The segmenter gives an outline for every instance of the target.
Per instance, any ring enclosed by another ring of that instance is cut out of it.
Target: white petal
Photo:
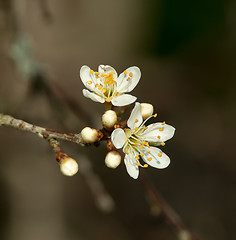
[[[83,92],[82,90],[84,96],[91,99],[92,100],[96,102],[104,103],[105,102],[104,98],[101,97],[93,93],[92,93],[89,91],[85,89],[83,89]]]
[[[114,130],[111,135],[111,140],[114,146],[118,149],[122,148],[127,140],[127,138],[123,129],[119,128],[118,128]]]
[[[110,74],[108,73],[113,72],[114,81],[115,80],[116,80],[118,75],[117,74],[116,70],[112,67],[108,65],[99,65],[98,70],[100,74]]]
[[[94,90],[95,86],[95,85],[97,82],[95,76],[94,78],[94,74],[91,74],[90,71],[91,69],[87,66],[85,65],[81,67],[80,72],[80,77],[82,81],[86,88],[87,88],[92,91]],[[90,82],[90,84],[87,83]]]
[[[125,106],[131,104],[136,101],[137,98],[136,97],[129,94],[124,94],[120,95],[116,96],[118,97],[113,97],[113,100],[112,98],[111,103],[115,106]]]
[[[175,132],[175,128],[167,124],[162,125],[162,123],[155,123],[148,126],[147,130],[144,131],[141,136],[142,139],[149,142],[163,142],[168,140],[173,137],[173,136]],[[156,138],[159,136],[160,136],[160,138]],[[158,130],[161,129],[162,129],[162,131]]]
[[[143,121],[143,119],[141,113],[141,104],[137,102],[136,103],[134,109],[133,109],[129,118],[127,122],[127,126],[131,129],[135,129],[135,127],[139,127]]]
[[[125,157],[124,161],[125,163],[126,168],[128,173],[132,178],[137,179],[139,174],[139,169],[135,161],[133,161],[130,157],[131,154],[126,154]]]
[[[126,92],[130,92],[135,88],[139,81],[141,76],[141,72],[139,68],[135,66],[126,69],[127,73],[126,75],[124,72],[120,74],[117,80],[117,91],[120,93]],[[132,76],[128,75],[131,74],[132,74]]]
[[[149,165],[156,168],[161,169],[166,168],[170,163],[170,158],[163,152],[158,148],[154,147],[150,147],[150,148],[145,147],[144,150],[140,151],[145,155],[142,157],[144,161],[145,162]],[[161,153],[163,155],[159,156],[157,155]],[[151,161],[147,160],[151,158]],[[150,151],[150,154],[147,152]]]

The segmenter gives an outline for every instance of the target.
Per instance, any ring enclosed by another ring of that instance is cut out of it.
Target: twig
[[[73,142],[80,145],[84,146],[85,143],[84,143],[80,133],[78,134],[74,134],[62,133],[34,125],[33,125],[22,120],[16,119],[11,116],[7,115],[0,114],[0,126],[8,126],[16,128],[23,131],[27,131],[35,134],[42,138],[47,139],[45,140],[52,139],[60,139]]]
[[[146,193],[154,202],[160,209],[163,214],[172,227],[177,231],[178,237],[181,240],[201,240],[201,239],[189,230],[183,222],[179,215],[176,212],[166,201],[151,182],[146,175],[142,174],[140,178],[140,180]]]

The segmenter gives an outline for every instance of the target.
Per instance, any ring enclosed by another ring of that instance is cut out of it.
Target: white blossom
[[[112,151],[108,152],[106,156],[105,161],[106,166],[110,168],[114,168],[118,167],[121,161],[121,156],[119,152],[115,151]]]
[[[116,112],[112,110],[109,110],[105,112],[102,116],[102,123],[104,127],[104,128],[108,128],[109,129],[113,127],[117,121],[117,116]]]
[[[83,89],[83,95],[88,98],[92,99],[93,101],[102,103],[107,102],[111,102],[115,106],[125,106],[130,104],[136,101],[136,97],[126,93],[130,92],[135,88],[138,83],[140,79],[141,75],[140,69],[136,66],[130,67],[118,76],[116,70],[112,67],[108,65],[99,65],[98,72],[95,72],[87,66],[85,65],[81,67],[80,74],[81,79],[83,83],[87,89]]]
[[[98,139],[98,131],[95,129],[93,129],[89,127],[85,127],[81,132],[81,136],[84,142],[89,143],[93,143],[97,141]]]
[[[169,157],[156,146],[164,146],[167,140],[173,137],[175,130],[175,128],[163,122],[154,123],[147,126],[144,125],[148,119],[152,117],[156,117],[156,114],[148,118],[143,122],[141,111],[141,103],[136,103],[127,122],[128,128],[124,130],[120,128],[115,129],[112,133],[111,140],[114,146],[118,149],[123,148],[123,151],[125,154],[124,162],[128,173],[132,178],[137,179],[139,174],[139,166],[143,167],[147,167],[149,165],[156,168],[161,169],[165,168],[169,165],[170,161]],[[145,163],[143,166],[140,162],[140,156]]]

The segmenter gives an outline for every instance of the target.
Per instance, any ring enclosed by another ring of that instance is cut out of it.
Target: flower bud
[[[141,113],[144,120],[151,116],[153,113],[153,105],[148,103],[141,103]]]
[[[98,136],[99,134],[97,130],[95,129],[93,129],[89,127],[85,127],[81,132],[81,136],[84,142],[87,143],[93,143],[97,141],[99,136]]]
[[[112,110],[109,110],[105,112],[102,116],[102,123],[104,127],[105,128],[109,129],[113,128],[113,127],[117,121],[117,116],[116,112]]]
[[[66,157],[59,162],[60,166],[60,169],[62,173],[63,174],[67,176],[71,176],[75,175],[78,171],[78,166],[77,162],[73,159],[69,157]]]
[[[119,152],[115,151],[112,151],[108,152],[105,159],[105,163],[107,167],[111,168],[115,169],[114,168],[118,167],[118,166],[121,162],[121,156]]]

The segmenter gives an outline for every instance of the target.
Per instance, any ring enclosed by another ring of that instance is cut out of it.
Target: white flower
[[[62,173],[63,174],[67,176],[71,176],[75,175],[78,171],[79,168],[77,163],[74,159],[67,157],[62,160],[61,160],[59,164],[60,164],[60,169]]]
[[[112,110],[109,110],[105,112],[102,116],[102,123],[104,127],[105,128],[109,129],[113,128],[113,127],[117,121],[117,116],[116,112]]]
[[[174,136],[175,128],[169,125],[164,122],[160,122],[152,124],[146,127],[145,122],[152,117],[147,118],[144,122],[141,114],[141,103],[136,103],[127,122],[128,128],[124,130],[120,128],[115,129],[112,133],[111,140],[114,146],[118,149],[123,147],[123,151],[125,154],[124,160],[126,167],[128,173],[132,178],[137,179],[139,174],[139,170],[138,166],[145,167],[149,165],[153,167],[161,169],[165,168],[169,165],[170,161],[169,157],[158,148],[154,146],[158,146],[160,145],[164,146],[166,141]],[[146,164],[142,165],[139,160],[141,156]],[[156,118],[156,114],[152,115]]]
[[[83,95],[88,98],[92,99],[93,101],[102,103],[107,102],[111,102],[115,106],[123,106],[128,105],[136,101],[137,98],[129,94],[125,94],[131,92],[135,88],[138,83],[140,79],[141,75],[140,69],[136,66],[130,67],[118,76],[116,70],[112,67],[108,65],[100,65],[98,68],[98,72],[95,72],[85,65],[81,67],[80,74],[81,79],[83,83],[88,90],[83,89]]]

